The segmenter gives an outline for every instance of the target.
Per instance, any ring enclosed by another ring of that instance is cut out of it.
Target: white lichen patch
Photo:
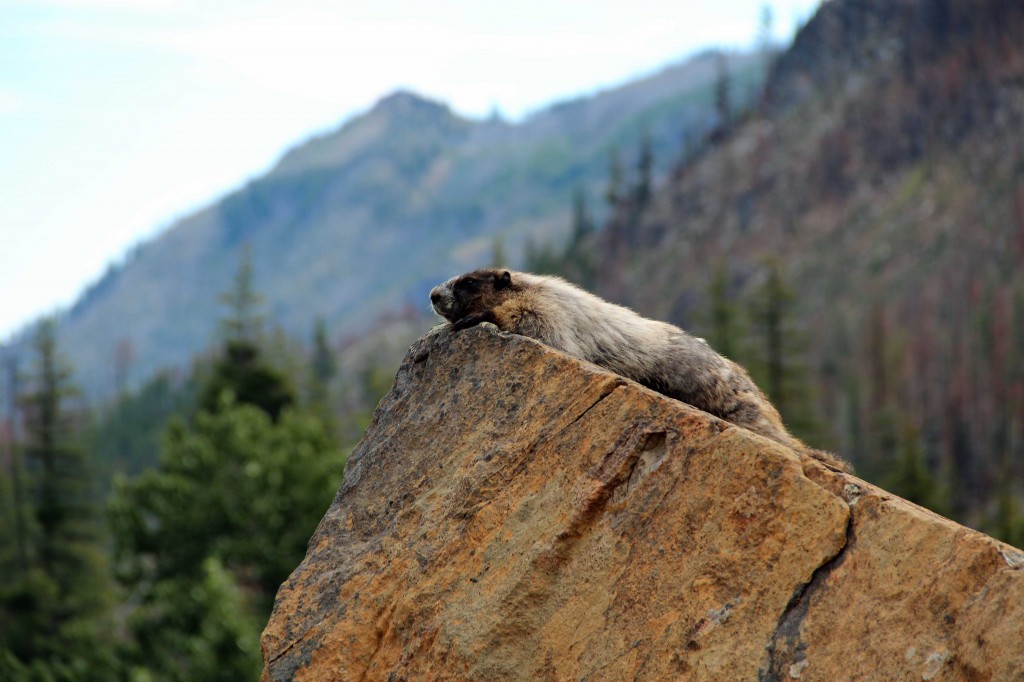
[[[934,679],[942,670],[948,659],[948,653],[944,651],[935,651],[926,658],[922,672],[922,680],[927,681]]]
[[[808,660],[804,659],[789,666],[788,674],[791,679],[800,679],[802,672],[809,664]]]

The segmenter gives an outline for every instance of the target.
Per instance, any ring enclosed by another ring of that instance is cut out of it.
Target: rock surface
[[[534,342],[484,325],[453,336],[441,327],[414,344],[347,468],[345,482],[314,535],[305,559],[281,589],[263,638],[264,680],[1019,680],[1024,679],[1024,553],[912,505],[853,477],[836,473],[763,438]]]

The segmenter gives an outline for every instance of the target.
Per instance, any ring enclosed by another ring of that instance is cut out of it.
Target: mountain
[[[724,271],[729,298],[738,304],[762,288],[774,267],[781,270],[798,303],[796,329],[811,341],[802,357],[814,383],[816,417],[829,428],[828,440],[870,477],[892,475],[896,458],[922,451],[928,469],[949,481],[954,506],[989,514],[998,494],[1009,500],[1024,475],[1024,47],[1024,5],[1017,0],[834,0],[824,4],[773,67],[760,111],[679,172],[655,196],[640,220],[627,226],[612,224],[591,244],[599,259],[597,288],[604,296],[709,334],[707,319],[716,275]]]
[[[217,295],[228,288],[244,249],[248,250],[269,317],[290,333],[306,336],[317,316],[324,317],[334,334],[358,334],[382,314],[409,306],[424,310],[428,287],[459,271],[489,263],[497,239],[515,260],[528,237],[558,241],[569,230],[571,197],[577,187],[587,192],[594,213],[614,149],[630,164],[646,135],[655,150],[655,170],[663,175],[677,159],[686,135],[699,136],[715,123],[713,93],[718,55],[710,52],[615,88],[557,104],[513,124],[496,117],[476,121],[457,115],[445,105],[408,92],[396,92],[333,131],[313,138],[286,153],[271,171],[175,224],[155,239],[139,247],[91,287],[59,320],[59,334],[81,383],[92,396],[111,395],[117,363],[131,361],[130,383],[136,383],[164,366],[180,366],[213,343],[221,310]],[[757,56],[732,54],[727,56],[737,98],[754,91],[764,72]]]

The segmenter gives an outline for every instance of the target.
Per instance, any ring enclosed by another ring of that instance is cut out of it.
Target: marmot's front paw
[[[494,315],[490,310],[471,314],[464,317],[452,324],[453,331],[457,332],[467,328],[475,326],[483,322],[497,323]]]

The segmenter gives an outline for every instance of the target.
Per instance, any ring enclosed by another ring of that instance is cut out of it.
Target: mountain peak
[[[372,108],[371,113],[382,112],[398,115],[413,113],[421,114],[428,113],[449,116],[453,115],[450,109],[445,103],[427,98],[409,90],[399,89],[380,99]]]

